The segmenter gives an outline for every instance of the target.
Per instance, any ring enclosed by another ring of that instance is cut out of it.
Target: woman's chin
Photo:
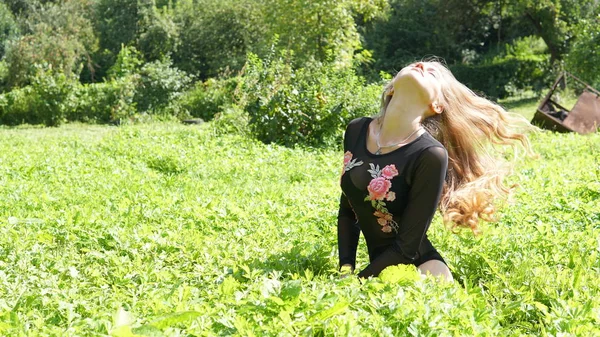
[[[395,90],[400,90],[403,92],[415,91],[419,92],[423,91],[427,91],[425,84],[422,77],[418,72],[414,71],[404,73],[400,74],[394,79],[394,86]]]

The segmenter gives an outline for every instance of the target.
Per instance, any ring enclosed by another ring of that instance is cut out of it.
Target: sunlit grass
[[[429,236],[449,264],[457,283],[445,284],[395,275],[359,284],[355,278],[337,279],[336,217],[342,152],[336,149],[306,150],[267,145],[239,136],[214,134],[209,122],[199,127],[165,124],[114,127],[73,125],[50,129],[2,129],[0,133],[0,335],[13,336],[213,336],[218,335],[253,336],[387,336],[410,335],[453,336],[591,336],[600,334],[600,232],[600,135],[555,134],[543,132],[531,136],[538,158],[522,158],[514,164],[515,174],[510,181],[519,184],[512,202],[499,210],[499,223],[484,226],[484,234],[476,239],[471,233],[453,234],[444,229],[437,215]],[[369,261],[361,238],[358,269]],[[530,101],[512,106],[525,111]]]

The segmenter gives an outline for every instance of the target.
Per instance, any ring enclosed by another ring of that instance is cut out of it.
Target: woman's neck
[[[384,118],[379,120],[381,130],[379,135],[381,144],[392,143],[407,137],[417,129],[421,127],[422,115],[426,108],[423,104],[409,97],[399,95],[396,93],[387,106]]]

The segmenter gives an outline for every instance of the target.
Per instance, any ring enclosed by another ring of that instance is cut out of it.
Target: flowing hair
[[[422,124],[448,151],[448,170],[439,206],[445,224],[454,231],[462,227],[469,228],[476,234],[480,233],[479,224],[481,220],[491,222],[497,221],[495,214],[497,201],[506,197],[514,186],[507,187],[503,181],[509,170],[500,157],[492,155],[493,145],[511,145],[514,150],[520,143],[528,153],[533,154],[528,140],[524,133],[519,131],[520,127],[531,130],[535,129],[522,117],[509,113],[500,106],[478,95],[457,80],[445,66],[437,61],[428,61],[427,65],[435,68],[441,76],[442,90],[441,104],[444,112],[423,120]],[[385,88],[382,95],[381,109],[376,118],[382,118],[392,97],[393,87],[391,81]]]

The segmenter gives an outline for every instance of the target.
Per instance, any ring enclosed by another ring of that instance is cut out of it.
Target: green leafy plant
[[[262,60],[255,56],[250,55],[242,85],[246,103],[245,108],[250,118],[250,128],[254,136],[266,143],[274,142],[288,146],[303,145],[314,146],[340,144],[340,132],[352,118],[376,113],[378,108],[378,98],[381,86],[375,85],[364,88],[364,80],[356,75],[352,69],[346,68],[340,69],[332,64],[315,63],[299,69],[294,69],[289,62],[290,53],[272,54],[270,58]]]
[[[64,122],[68,113],[75,109],[77,103],[74,94],[77,91],[79,84],[76,80],[62,73],[57,72],[49,65],[36,65],[36,74],[31,81],[31,85],[18,89],[13,90],[6,94],[3,94],[4,98],[0,106],[0,123],[5,124],[14,125],[23,123],[34,124],[43,124],[49,126],[57,126]]]

